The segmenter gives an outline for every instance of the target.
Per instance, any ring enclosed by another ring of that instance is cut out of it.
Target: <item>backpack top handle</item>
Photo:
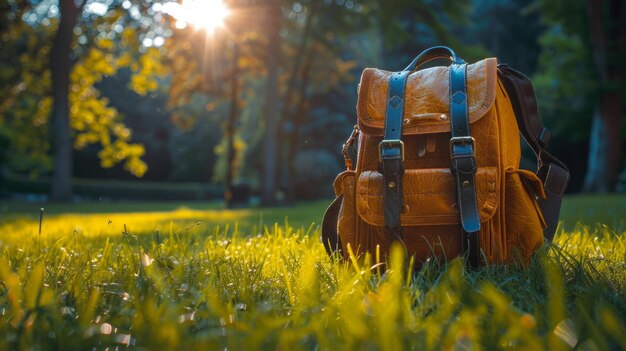
[[[423,65],[431,61],[439,59],[446,59],[451,61],[451,63],[458,64],[462,64],[466,62],[455,54],[456,53],[451,49],[445,46],[436,46],[425,50],[414,59],[403,71],[414,71]]]

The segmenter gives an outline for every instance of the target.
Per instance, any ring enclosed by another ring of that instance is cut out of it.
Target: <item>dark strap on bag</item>
[[[340,195],[332,202],[325,212],[322,223],[322,241],[328,255],[331,256],[336,252],[341,252],[342,248],[340,239],[337,228],[339,211],[343,200],[343,195]]]
[[[570,174],[566,166],[558,159],[546,151],[550,137],[550,133],[543,125],[537,106],[536,96],[531,80],[523,74],[504,64],[499,64],[498,69],[498,74],[505,87],[513,108],[519,128],[523,137],[529,145],[537,157],[537,174],[543,184],[547,199],[537,199],[538,203],[546,221],[547,226],[544,231],[544,236],[549,242],[553,239],[557,226],[563,195],[568,185]]]
[[[451,168],[456,180],[457,200],[463,231],[463,248],[468,257],[469,266],[478,266],[480,261],[480,252],[478,236],[480,225],[476,196],[475,174],[477,170],[474,139],[471,135],[467,103],[466,64],[459,60],[450,65],[449,92],[451,133],[450,146]]]
[[[380,171],[383,176],[383,196],[385,227],[390,240],[402,240],[400,217],[403,204],[403,187],[402,180],[404,172],[404,145],[401,140],[402,132],[402,122],[404,107],[405,84],[410,71],[393,72],[389,79],[389,90],[386,111],[385,126],[383,139],[379,145]]]

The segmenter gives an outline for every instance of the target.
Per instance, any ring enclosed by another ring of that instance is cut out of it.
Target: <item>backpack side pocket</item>
[[[355,250],[356,226],[355,188],[355,171],[347,170],[338,175],[334,183],[334,189],[337,196],[343,196],[338,214],[337,229],[338,236],[341,242],[341,248],[345,258],[348,256],[347,245],[349,243],[354,251]]]
[[[506,235],[507,261],[520,261],[527,264],[535,251],[543,244],[543,229],[547,226],[537,202],[537,197],[546,197],[541,182],[535,173],[527,170],[510,168],[506,169],[505,178],[506,186],[505,191]]]

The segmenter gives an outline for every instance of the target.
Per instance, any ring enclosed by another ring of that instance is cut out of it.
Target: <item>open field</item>
[[[344,263],[328,259],[320,243],[317,227],[327,202],[305,203],[292,208],[221,210],[218,204],[196,203],[94,203],[47,206],[39,235],[39,204],[0,203],[0,335],[5,342],[0,348],[13,349],[154,349],[316,349],[325,350],[348,349],[454,349],[613,350],[626,349],[626,196],[595,197],[579,196],[567,198],[562,213],[563,226],[553,245],[544,247],[527,271],[517,267],[490,267],[467,272],[459,261],[428,263],[418,273],[404,270],[400,252],[392,256],[391,269],[382,275],[371,260]]]

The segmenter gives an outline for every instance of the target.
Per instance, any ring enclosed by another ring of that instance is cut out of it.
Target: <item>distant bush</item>
[[[296,171],[294,183],[295,187],[294,192],[295,197],[299,199],[314,199],[332,196],[332,183],[335,177],[340,170],[340,165],[337,160],[336,156],[325,150],[307,150],[298,154],[295,162],[297,171]]]
[[[152,182],[147,181],[87,179],[74,178],[72,182],[75,196],[84,199],[139,200],[199,200],[220,198],[223,193],[223,187],[214,184],[192,183]],[[49,194],[51,187],[51,178],[31,179],[26,176],[5,174],[4,182],[0,185],[5,196],[10,196],[18,194]]]
[[[8,149],[10,141],[10,139],[8,131],[4,127],[0,125],[0,170],[6,160],[7,154],[6,150]],[[0,174],[0,183],[2,178]]]

